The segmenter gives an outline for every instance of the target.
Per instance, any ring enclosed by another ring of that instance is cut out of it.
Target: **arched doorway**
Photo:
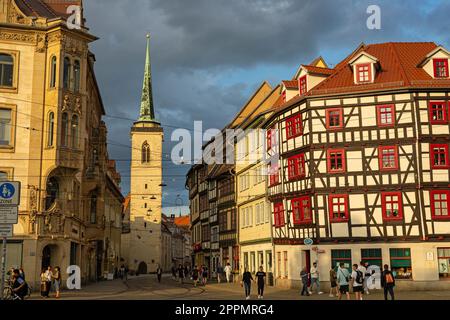
[[[42,254],[42,260],[41,269],[47,269],[49,265],[50,267],[51,265],[52,249],[50,245],[48,245],[44,247]]]
[[[140,262],[139,266],[138,267],[138,272],[136,273],[141,274],[147,274],[147,264],[144,262]]]

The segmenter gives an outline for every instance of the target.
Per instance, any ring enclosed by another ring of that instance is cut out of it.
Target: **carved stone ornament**
[[[45,51],[47,47],[47,43],[45,35],[36,34],[36,52],[42,53],[45,52]]]
[[[0,33],[0,40],[7,41],[25,42],[34,43],[36,42],[36,38],[35,35],[15,32],[4,32],[3,29]]]
[[[77,114],[82,115],[82,114],[81,98],[80,97],[76,97],[75,101],[74,112],[79,113]]]
[[[71,110],[70,103],[70,98],[68,94],[66,94],[63,99],[62,111],[69,111]]]

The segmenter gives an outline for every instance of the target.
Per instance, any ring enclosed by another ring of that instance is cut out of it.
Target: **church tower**
[[[130,204],[130,233],[127,245],[129,269],[142,273],[155,272],[157,267],[161,262],[162,250],[161,229],[162,207],[162,161],[163,129],[155,117],[152,89],[152,82],[150,52],[150,35],[147,35],[147,43],[145,69],[140,110],[140,116],[131,129],[132,150],[131,155]]]

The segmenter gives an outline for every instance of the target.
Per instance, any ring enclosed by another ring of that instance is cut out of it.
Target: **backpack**
[[[385,277],[386,283],[387,284],[392,284],[394,283],[394,279],[391,273],[386,273]]]
[[[356,283],[361,284],[363,283],[363,275],[361,271],[360,270],[356,270],[357,275],[355,281],[356,279]]]

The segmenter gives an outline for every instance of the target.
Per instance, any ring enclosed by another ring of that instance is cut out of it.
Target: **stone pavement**
[[[234,284],[210,282],[205,286],[194,287],[191,281],[181,284],[174,280],[168,275],[164,277],[160,285],[156,280],[156,276],[152,275],[145,275],[137,277],[130,277],[127,283],[121,280],[107,281],[103,281],[86,286],[78,291],[63,291],[61,300],[168,300],[244,300],[244,291],[239,284]],[[336,300],[336,297],[329,297],[327,292],[321,295],[314,294],[308,297],[301,297],[298,290],[273,287],[266,286],[265,293],[265,300],[303,300],[307,301],[322,300]],[[396,291],[396,300],[450,300],[450,291]],[[364,295],[364,300],[384,300],[382,290],[377,290],[368,295]],[[252,299],[256,299],[256,285],[252,283]],[[38,293],[34,293],[31,299],[42,299]],[[351,295],[351,299],[355,299],[354,295]],[[54,293],[50,294],[53,298]],[[345,300],[346,296],[341,299]]]

